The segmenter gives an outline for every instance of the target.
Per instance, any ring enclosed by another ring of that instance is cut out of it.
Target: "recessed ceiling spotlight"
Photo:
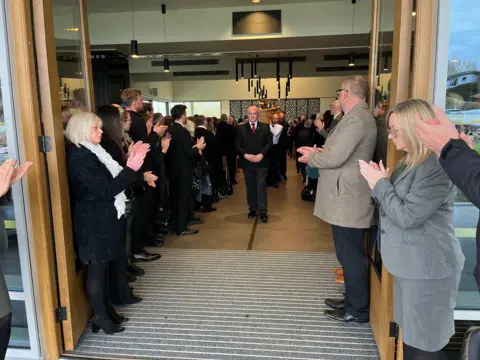
[[[203,54],[199,53],[195,53],[194,56],[200,56]]]
[[[212,53],[212,56],[220,56],[223,54],[219,52],[215,52],[217,53]]]
[[[259,3],[263,0],[252,0],[252,3]]]

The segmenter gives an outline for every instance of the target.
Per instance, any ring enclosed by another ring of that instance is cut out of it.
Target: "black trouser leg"
[[[262,168],[264,169],[256,169],[257,175],[256,175],[257,197],[257,201],[259,210],[261,214],[267,214],[267,191],[266,182],[268,173],[268,169],[266,168]]]
[[[109,265],[109,261],[99,262],[100,263],[89,264],[87,268],[86,288],[86,292],[89,298],[94,314],[102,318],[108,318],[108,311],[106,305],[107,299],[107,272]]]
[[[11,325],[12,313],[10,313],[0,318],[0,359],[5,359],[7,351],[11,333]]]
[[[279,171],[281,176],[286,177],[287,169],[287,157],[286,150],[283,148],[281,148],[279,152],[279,158],[278,156],[279,164]]]
[[[366,230],[342,227],[332,225],[333,235],[338,259],[344,271],[345,289],[345,310],[355,317],[361,320],[369,320],[369,295],[367,271],[367,262],[364,244]]]
[[[414,347],[408,345],[404,343],[403,342],[404,360],[440,360],[442,359],[442,355],[441,351],[431,352],[424,351]]]
[[[134,217],[133,215],[126,217],[126,257],[127,261],[129,264],[133,262],[133,255],[134,251],[133,242],[133,236],[132,232],[133,226]]]
[[[244,169],[245,180],[246,184],[247,196],[247,200],[249,208],[249,211],[255,211],[258,209],[257,188],[257,174],[256,169]]]
[[[172,214],[172,220],[176,233],[179,234],[187,229],[188,221],[190,214],[192,197],[191,196],[191,185],[188,185],[185,181],[185,179],[183,184],[180,179],[179,182],[174,185],[172,183],[172,191],[173,195],[172,204],[174,208]]]
[[[132,228],[133,237],[132,241],[133,245],[133,252],[137,254],[141,252],[147,243],[148,237],[149,225],[151,226],[152,220],[152,216],[151,211],[153,199],[150,197],[153,195],[152,192],[145,190],[137,197],[138,207],[138,214],[134,218]]]

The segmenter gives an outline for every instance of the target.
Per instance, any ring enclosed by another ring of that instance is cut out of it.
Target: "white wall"
[[[173,90],[173,86],[171,81],[163,81],[161,82],[136,82],[131,84],[132,87],[137,88],[141,90],[142,94],[146,95],[150,98],[158,100],[171,101],[175,101]],[[158,92],[158,96],[153,96],[149,95],[151,87],[152,88],[157,88]]]
[[[345,34],[352,34],[352,6],[349,0],[326,1],[294,4],[245,6],[241,7],[230,7],[211,9],[198,9],[172,10],[167,12],[167,42],[207,41],[259,38],[315,36]],[[250,37],[232,37],[232,12],[237,11],[264,10],[263,9],[282,9],[283,34],[277,35]],[[129,43],[133,36],[131,13],[127,12],[117,13],[89,13],[89,20],[90,40],[92,45]],[[134,18],[135,39],[142,43],[153,43],[164,42],[163,17],[160,11],[135,11]],[[355,22],[354,33],[368,33],[370,29],[371,2],[367,0],[361,0],[355,6]],[[384,6],[383,29],[393,28],[393,4],[391,12],[388,8],[393,1],[388,1]],[[56,28],[56,37],[62,37],[58,34]]]

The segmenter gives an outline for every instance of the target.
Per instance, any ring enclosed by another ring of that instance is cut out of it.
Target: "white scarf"
[[[111,174],[114,179],[123,169],[111,156],[110,154],[106,152],[104,148],[100,145],[95,145],[89,142],[83,141],[79,143],[96,155],[100,162],[105,165]],[[125,214],[126,206],[126,202],[127,198],[123,190],[122,192],[116,195],[114,203],[119,219]]]

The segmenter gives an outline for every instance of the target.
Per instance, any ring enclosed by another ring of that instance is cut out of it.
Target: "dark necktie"
[[[252,134],[253,133],[255,133],[256,129],[255,123],[251,123]]]

